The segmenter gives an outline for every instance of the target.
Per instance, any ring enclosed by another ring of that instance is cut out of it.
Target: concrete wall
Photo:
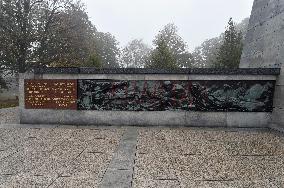
[[[271,119],[271,113],[263,113],[223,112],[175,112],[171,111],[159,112],[138,112],[116,111],[87,111],[65,110],[25,110],[21,112],[21,124],[50,124],[81,125],[102,125],[133,126],[176,126],[221,127],[247,127],[267,127],[267,126]]]
[[[276,76],[272,75],[192,75],[182,74],[178,75],[168,74],[161,74],[157,75],[151,74],[72,74],[42,74],[38,75],[30,74],[22,74],[20,81],[20,121],[24,124],[28,123],[31,124],[66,124],[89,125],[124,125],[147,126],[201,126],[212,127],[216,126],[227,127],[266,127],[271,121],[271,113],[255,112],[191,112],[180,111],[148,112],[111,111],[88,111],[66,110],[61,110],[25,109],[24,104],[24,79],[95,79],[133,80],[218,80],[276,80]]]
[[[254,2],[247,34],[244,48],[241,61],[240,68],[282,68],[280,76],[278,76],[276,88],[275,93],[274,105],[274,109],[271,127],[279,129],[284,129],[284,61],[284,0],[255,0]]]
[[[281,74],[279,75],[277,79],[275,91],[274,98],[274,109],[272,115],[272,122],[270,126],[270,127],[281,131],[284,132],[284,67],[281,70]],[[284,63],[282,64],[284,65]],[[284,39],[284,36],[283,37]],[[283,60],[284,62],[284,59]]]
[[[252,11],[250,19],[243,52],[241,61],[240,68],[258,68],[262,67],[271,68],[279,68],[282,66],[284,57],[284,0],[255,0],[254,2]]]

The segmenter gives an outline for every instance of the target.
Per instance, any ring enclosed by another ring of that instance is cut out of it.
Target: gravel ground
[[[213,188],[276,188],[284,187],[284,136],[267,130],[186,128],[136,128],[139,134],[130,139],[126,137],[122,140],[124,134],[129,127],[64,126],[60,125],[19,125],[18,108],[0,109],[0,112],[0,171],[0,188],[21,187],[100,187],[102,180],[106,179],[108,172],[113,172],[113,166],[123,166],[123,168],[116,169],[118,172],[116,177],[110,179],[108,183],[112,187],[117,188],[117,182],[123,183],[124,179],[118,179],[121,175],[127,175],[127,181],[135,188]],[[114,156],[120,156],[123,150],[126,160]],[[134,169],[135,172],[128,170],[129,174],[126,174],[126,169]]]
[[[124,131],[123,128],[114,128],[104,129],[100,128],[94,129],[68,129],[64,128],[44,129],[34,129],[24,128],[9,129],[0,129],[0,187],[6,188],[15,187],[48,187],[53,188],[58,187],[97,187],[101,181],[116,148]]]
[[[284,187],[284,138],[278,135],[265,131],[249,131],[197,129],[184,128],[180,129],[145,129],[141,130],[139,135],[135,162],[134,187],[170,187],[175,188],[179,187],[186,188],[210,187],[225,188],[235,187],[264,188]]]
[[[0,124],[18,124],[20,120],[19,119],[19,111],[18,107],[14,107],[16,108],[10,108],[0,109]]]

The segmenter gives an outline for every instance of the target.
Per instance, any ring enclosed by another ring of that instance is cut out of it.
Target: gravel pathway
[[[284,137],[265,130],[261,131],[257,131],[227,130],[182,128],[172,129],[155,129],[151,128],[141,130],[139,135],[135,162],[134,187],[138,188],[143,187],[153,188],[157,187],[178,188],[216,188],[244,188],[248,187],[253,188],[275,188],[284,187]]]
[[[0,188],[21,187],[31,187],[68,188],[74,187],[78,188],[97,187],[100,183],[105,173],[123,134],[125,128],[94,128],[84,129],[74,128],[70,129],[62,128],[45,128],[39,129],[23,128],[9,129],[0,129]]]
[[[207,188],[211,187],[224,188],[273,188],[284,187],[284,136],[267,130],[233,129],[179,128],[154,128],[110,127],[46,125],[19,125],[19,115],[18,108],[0,109],[0,169],[0,188],[19,187],[96,187],[157,188]]]
[[[8,108],[0,109],[0,124],[18,124],[20,122],[19,117],[19,108],[17,107],[13,108]]]

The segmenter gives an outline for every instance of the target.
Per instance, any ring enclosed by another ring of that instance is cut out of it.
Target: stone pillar
[[[272,128],[274,128],[282,131],[283,133],[284,131],[284,67],[284,63],[282,65],[281,73],[277,80],[276,85],[275,93],[274,98],[274,108],[272,116],[272,122],[270,126]],[[283,52],[281,53],[284,53],[283,49],[282,50]],[[282,60],[284,61],[284,59]],[[284,35],[283,36],[284,38]]]
[[[272,121],[270,127],[284,130],[284,62],[284,0],[255,0],[254,2],[245,43],[240,65],[240,68],[282,68],[281,74],[278,78],[275,91],[274,107],[274,111],[272,115]]]

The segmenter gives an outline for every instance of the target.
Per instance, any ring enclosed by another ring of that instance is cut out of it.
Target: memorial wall
[[[140,80],[125,81],[113,80],[112,81],[106,80],[53,80],[43,79],[41,80],[25,80],[25,108],[30,109],[60,109],[83,110],[116,111],[193,111],[216,112],[225,111],[236,112],[272,112],[273,108],[273,94],[275,81],[264,80],[260,81],[223,81],[205,80],[201,81],[159,80],[150,80],[146,81]]]
[[[166,70],[142,69],[104,69],[74,68],[48,68],[40,70],[35,70],[35,73],[27,73],[20,76],[20,122],[31,124],[103,125],[154,126],[178,126],[257,127],[266,127],[271,120],[272,112],[274,111],[273,104],[274,91],[276,79],[281,69],[188,69]]]

